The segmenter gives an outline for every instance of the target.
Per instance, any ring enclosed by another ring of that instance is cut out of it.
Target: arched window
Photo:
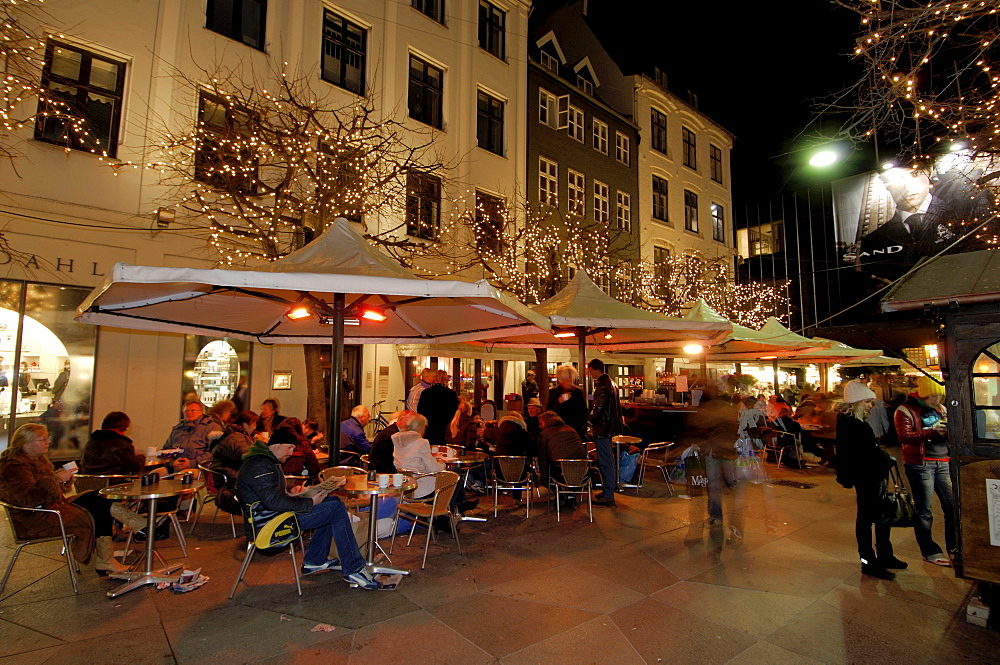
[[[976,440],[1000,441],[1000,342],[996,342],[982,351],[975,360],[971,369],[973,407]]]

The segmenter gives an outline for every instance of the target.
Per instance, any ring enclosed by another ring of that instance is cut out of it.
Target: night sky
[[[788,192],[816,177],[809,167],[799,167],[808,157],[793,151],[818,143],[817,136],[830,135],[836,128],[836,120],[815,120],[813,102],[843,88],[859,77],[859,67],[849,58],[860,23],[856,15],[825,0],[771,0],[767,2],[714,3],[708,2],[589,0],[592,25],[608,27],[601,37],[621,59],[658,64],[668,74],[672,90],[683,99],[688,89],[698,94],[700,109],[737,136],[732,156],[733,201],[738,208]],[[833,172],[821,175],[828,182]]]

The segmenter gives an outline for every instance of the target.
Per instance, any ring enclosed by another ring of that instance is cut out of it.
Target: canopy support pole
[[[780,395],[778,359],[774,359],[772,362],[772,367],[774,379],[774,395]]]
[[[473,386],[474,396],[473,401],[474,407],[478,410],[482,403],[482,359],[476,358],[474,361],[474,379]]]
[[[536,381],[539,388],[539,400],[543,407],[548,404],[548,398],[550,382],[550,378],[548,368],[547,348],[535,348],[536,366],[535,365]],[[526,408],[527,404],[525,402],[524,407],[524,413],[527,414]]]
[[[581,381],[581,386],[585,394],[589,396],[590,392],[588,385],[586,367],[586,327],[580,326],[577,329],[578,351],[579,374]]]
[[[334,293],[333,314],[330,395],[329,426],[327,440],[329,446],[330,466],[339,466],[340,426],[340,416],[343,397],[342,382],[341,378],[344,364],[345,314],[345,294],[341,293]]]

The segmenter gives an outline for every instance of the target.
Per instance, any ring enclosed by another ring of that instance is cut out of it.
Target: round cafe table
[[[156,520],[156,504],[159,499],[188,496],[204,486],[204,482],[197,481],[187,484],[182,483],[180,477],[163,479],[144,487],[139,479],[131,483],[112,486],[99,490],[99,495],[110,500],[149,500],[146,534],[145,570],[141,571],[132,571],[121,573],[111,573],[110,578],[127,580],[125,584],[107,593],[108,598],[115,598],[144,585],[178,581],[179,576],[174,574],[183,566],[179,564],[158,570],[153,570]]]
[[[366,557],[366,563],[371,574],[408,575],[409,571],[388,566],[376,565],[374,560],[377,544],[377,517],[378,499],[383,496],[389,496],[413,490],[417,487],[417,481],[405,475],[402,485],[394,485],[390,483],[388,487],[383,488],[378,485],[377,481],[369,481],[366,475],[359,474],[345,477],[346,483],[333,492],[354,496],[370,496],[369,530]]]

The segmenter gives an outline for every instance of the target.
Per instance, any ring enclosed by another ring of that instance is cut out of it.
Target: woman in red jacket
[[[922,555],[927,562],[942,566],[951,566],[951,560],[934,540],[932,534],[932,494],[937,494],[944,515],[946,548],[949,554],[956,549],[952,485],[950,473],[949,452],[942,402],[944,398],[944,387],[929,377],[919,377],[917,387],[895,411],[894,424],[897,436],[902,445],[904,468],[913,494],[917,515],[914,531]]]

